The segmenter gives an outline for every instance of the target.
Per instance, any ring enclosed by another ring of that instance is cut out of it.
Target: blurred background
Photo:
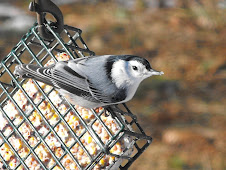
[[[225,110],[226,100],[225,96],[226,70],[226,0],[220,0],[97,0],[51,0],[58,4],[64,15],[65,24],[83,29],[83,37],[89,48],[98,55],[107,54],[135,54],[146,58],[151,62],[153,69],[164,71],[164,76],[158,76],[147,79],[141,85],[132,101],[128,102],[129,107],[138,118],[139,122],[147,134],[153,137],[153,142],[130,168],[132,170],[147,170],[151,169],[166,170],[221,170],[226,169],[226,114]],[[6,56],[19,41],[21,37],[36,20],[36,15],[28,10],[29,0],[1,0],[0,5],[0,59]]]

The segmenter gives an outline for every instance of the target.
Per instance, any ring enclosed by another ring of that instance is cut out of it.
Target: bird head
[[[128,61],[128,71],[129,73],[133,78],[142,80],[151,76],[156,75],[160,75],[165,74],[161,71],[157,71],[151,68],[151,66],[148,61],[144,59],[142,63],[140,60],[132,60]]]
[[[156,75],[160,75],[165,74],[161,71],[157,71],[153,69],[152,68],[150,64],[146,59],[136,56],[126,56],[122,57],[118,60],[114,62],[112,69],[112,77],[117,86],[125,86],[125,84],[131,84],[133,83],[138,84],[143,80],[151,76]]]

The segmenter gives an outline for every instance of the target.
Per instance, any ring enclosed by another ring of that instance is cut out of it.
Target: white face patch
[[[128,86],[137,84],[139,85],[141,81],[145,78],[143,73],[146,69],[144,65],[141,63],[137,61],[131,60],[133,61],[118,60],[113,64],[111,72],[111,76],[113,81],[118,88],[128,87]]]
[[[145,66],[141,63],[137,61],[133,60],[131,61],[129,61],[129,65],[128,68],[130,71],[131,76],[135,78],[143,80],[145,77],[146,79],[145,74],[148,72]]]
[[[126,73],[126,64],[124,60],[119,60],[115,62],[112,66],[111,75],[113,83],[115,83],[115,85],[119,88],[129,79],[128,75]]]

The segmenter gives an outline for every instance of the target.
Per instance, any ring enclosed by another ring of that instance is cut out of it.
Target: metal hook
[[[50,40],[54,38],[54,35],[50,33],[44,24],[48,22],[46,21],[45,17],[45,14],[48,13],[52,14],[55,17],[56,21],[57,22],[51,23],[52,28],[55,32],[60,33],[63,31],[64,26],[63,15],[59,8],[50,0],[35,0],[29,4],[29,10],[37,13],[37,19],[39,27],[38,29],[42,37],[47,40]]]

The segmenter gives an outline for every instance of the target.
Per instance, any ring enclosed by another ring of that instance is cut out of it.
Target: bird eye
[[[132,66],[133,70],[137,70],[139,69],[135,66]]]

